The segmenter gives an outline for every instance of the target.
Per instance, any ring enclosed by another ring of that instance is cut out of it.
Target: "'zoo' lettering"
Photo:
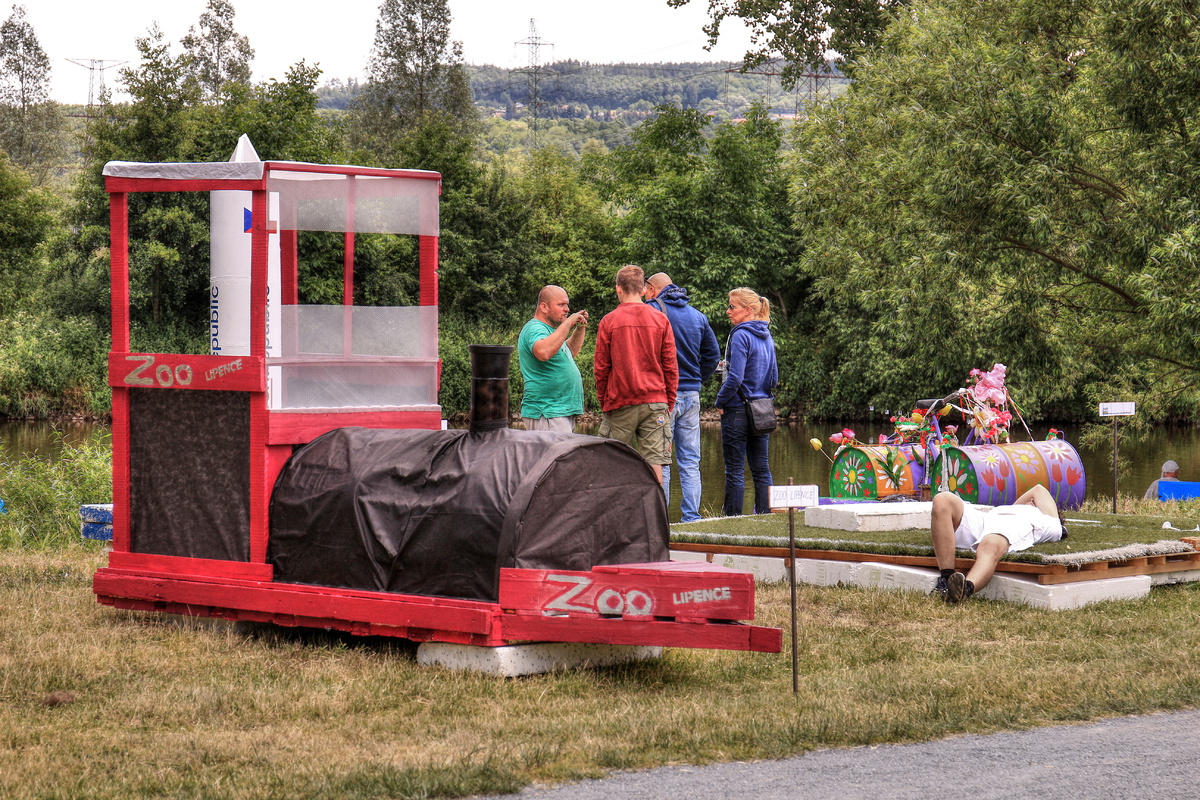
[[[153,376],[141,374],[154,367],[155,355],[127,355],[126,361],[142,362],[126,375],[123,382],[127,385],[136,386],[153,386],[157,385],[163,388],[168,388],[176,384],[180,386],[187,386],[191,384],[193,379],[193,371],[190,365],[181,364],[174,367],[164,364],[158,366],[153,372]]]
[[[549,575],[546,580],[574,584],[574,586],[567,588],[545,605],[545,610],[597,613],[608,615],[642,616],[652,614],[653,599],[644,592],[633,588],[625,592],[612,588],[607,588],[596,597],[593,605],[580,605],[570,602],[580,596],[593,583],[592,579],[584,576],[556,575]]]
[[[551,575],[546,578],[552,581],[577,584],[574,587],[567,589],[551,600],[545,607],[547,609],[563,611],[576,611],[589,612],[593,610],[586,606],[573,605],[569,602],[581,593],[592,583],[591,579],[583,576]]]

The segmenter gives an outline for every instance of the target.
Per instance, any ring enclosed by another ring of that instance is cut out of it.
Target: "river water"
[[[809,439],[816,437],[825,443],[824,452],[832,455],[835,447],[828,442],[829,435],[846,427],[852,427],[861,441],[875,440],[880,433],[890,432],[890,426],[882,422],[877,424],[825,422],[785,424],[770,438],[770,463],[775,484],[786,484],[791,477],[798,484],[815,484],[827,495],[830,461],[810,446]],[[1135,443],[1124,440],[1119,444],[1121,460],[1128,465],[1119,480],[1118,489],[1121,494],[1141,495],[1150,482],[1157,478],[1163,462],[1171,458],[1179,463],[1181,480],[1200,480],[1200,428],[1159,428],[1150,431]],[[0,423],[0,449],[9,456],[32,454],[53,458],[63,443],[80,440],[106,428],[90,423],[61,423],[8,421]],[[702,514],[719,516],[723,499],[724,473],[719,422],[706,422],[701,425]],[[1112,438],[1097,448],[1081,448],[1068,428],[1065,436],[1079,450],[1087,475],[1087,498],[1112,498]],[[670,520],[678,520],[678,481],[676,477]],[[1043,439],[1051,424],[1031,427],[1035,439]],[[753,497],[749,494],[745,506],[748,511],[753,505]]]

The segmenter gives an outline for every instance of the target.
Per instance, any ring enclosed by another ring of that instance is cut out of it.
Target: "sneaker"
[[[937,579],[934,587],[930,594],[938,596],[944,599],[947,593],[947,576],[939,575]]]
[[[963,573],[956,572],[948,577],[946,593],[944,598],[947,603],[956,604],[963,600],[967,596],[966,589],[968,584]]]

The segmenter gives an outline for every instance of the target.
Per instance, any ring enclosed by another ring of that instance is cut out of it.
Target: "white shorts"
[[[988,534],[999,534],[1009,541],[1009,552],[1021,551],[1039,543],[1058,541],[1061,537],[1062,527],[1057,517],[1051,517],[1041,512],[1036,506],[1028,504],[1001,506],[985,511],[969,503],[964,503],[963,517],[955,531],[955,543],[957,547],[976,551],[981,540]]]

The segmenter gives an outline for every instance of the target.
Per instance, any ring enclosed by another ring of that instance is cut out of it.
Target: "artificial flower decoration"
[[[971,393],[976,401],[997,405],[1003,405],[1007,399],[1007,393],[1005,387],[1006,365],[997,362],[990,372],[977,374],[977,382],[971,388]],[[976,374],[979,370],[973,370],[972,375]]]

